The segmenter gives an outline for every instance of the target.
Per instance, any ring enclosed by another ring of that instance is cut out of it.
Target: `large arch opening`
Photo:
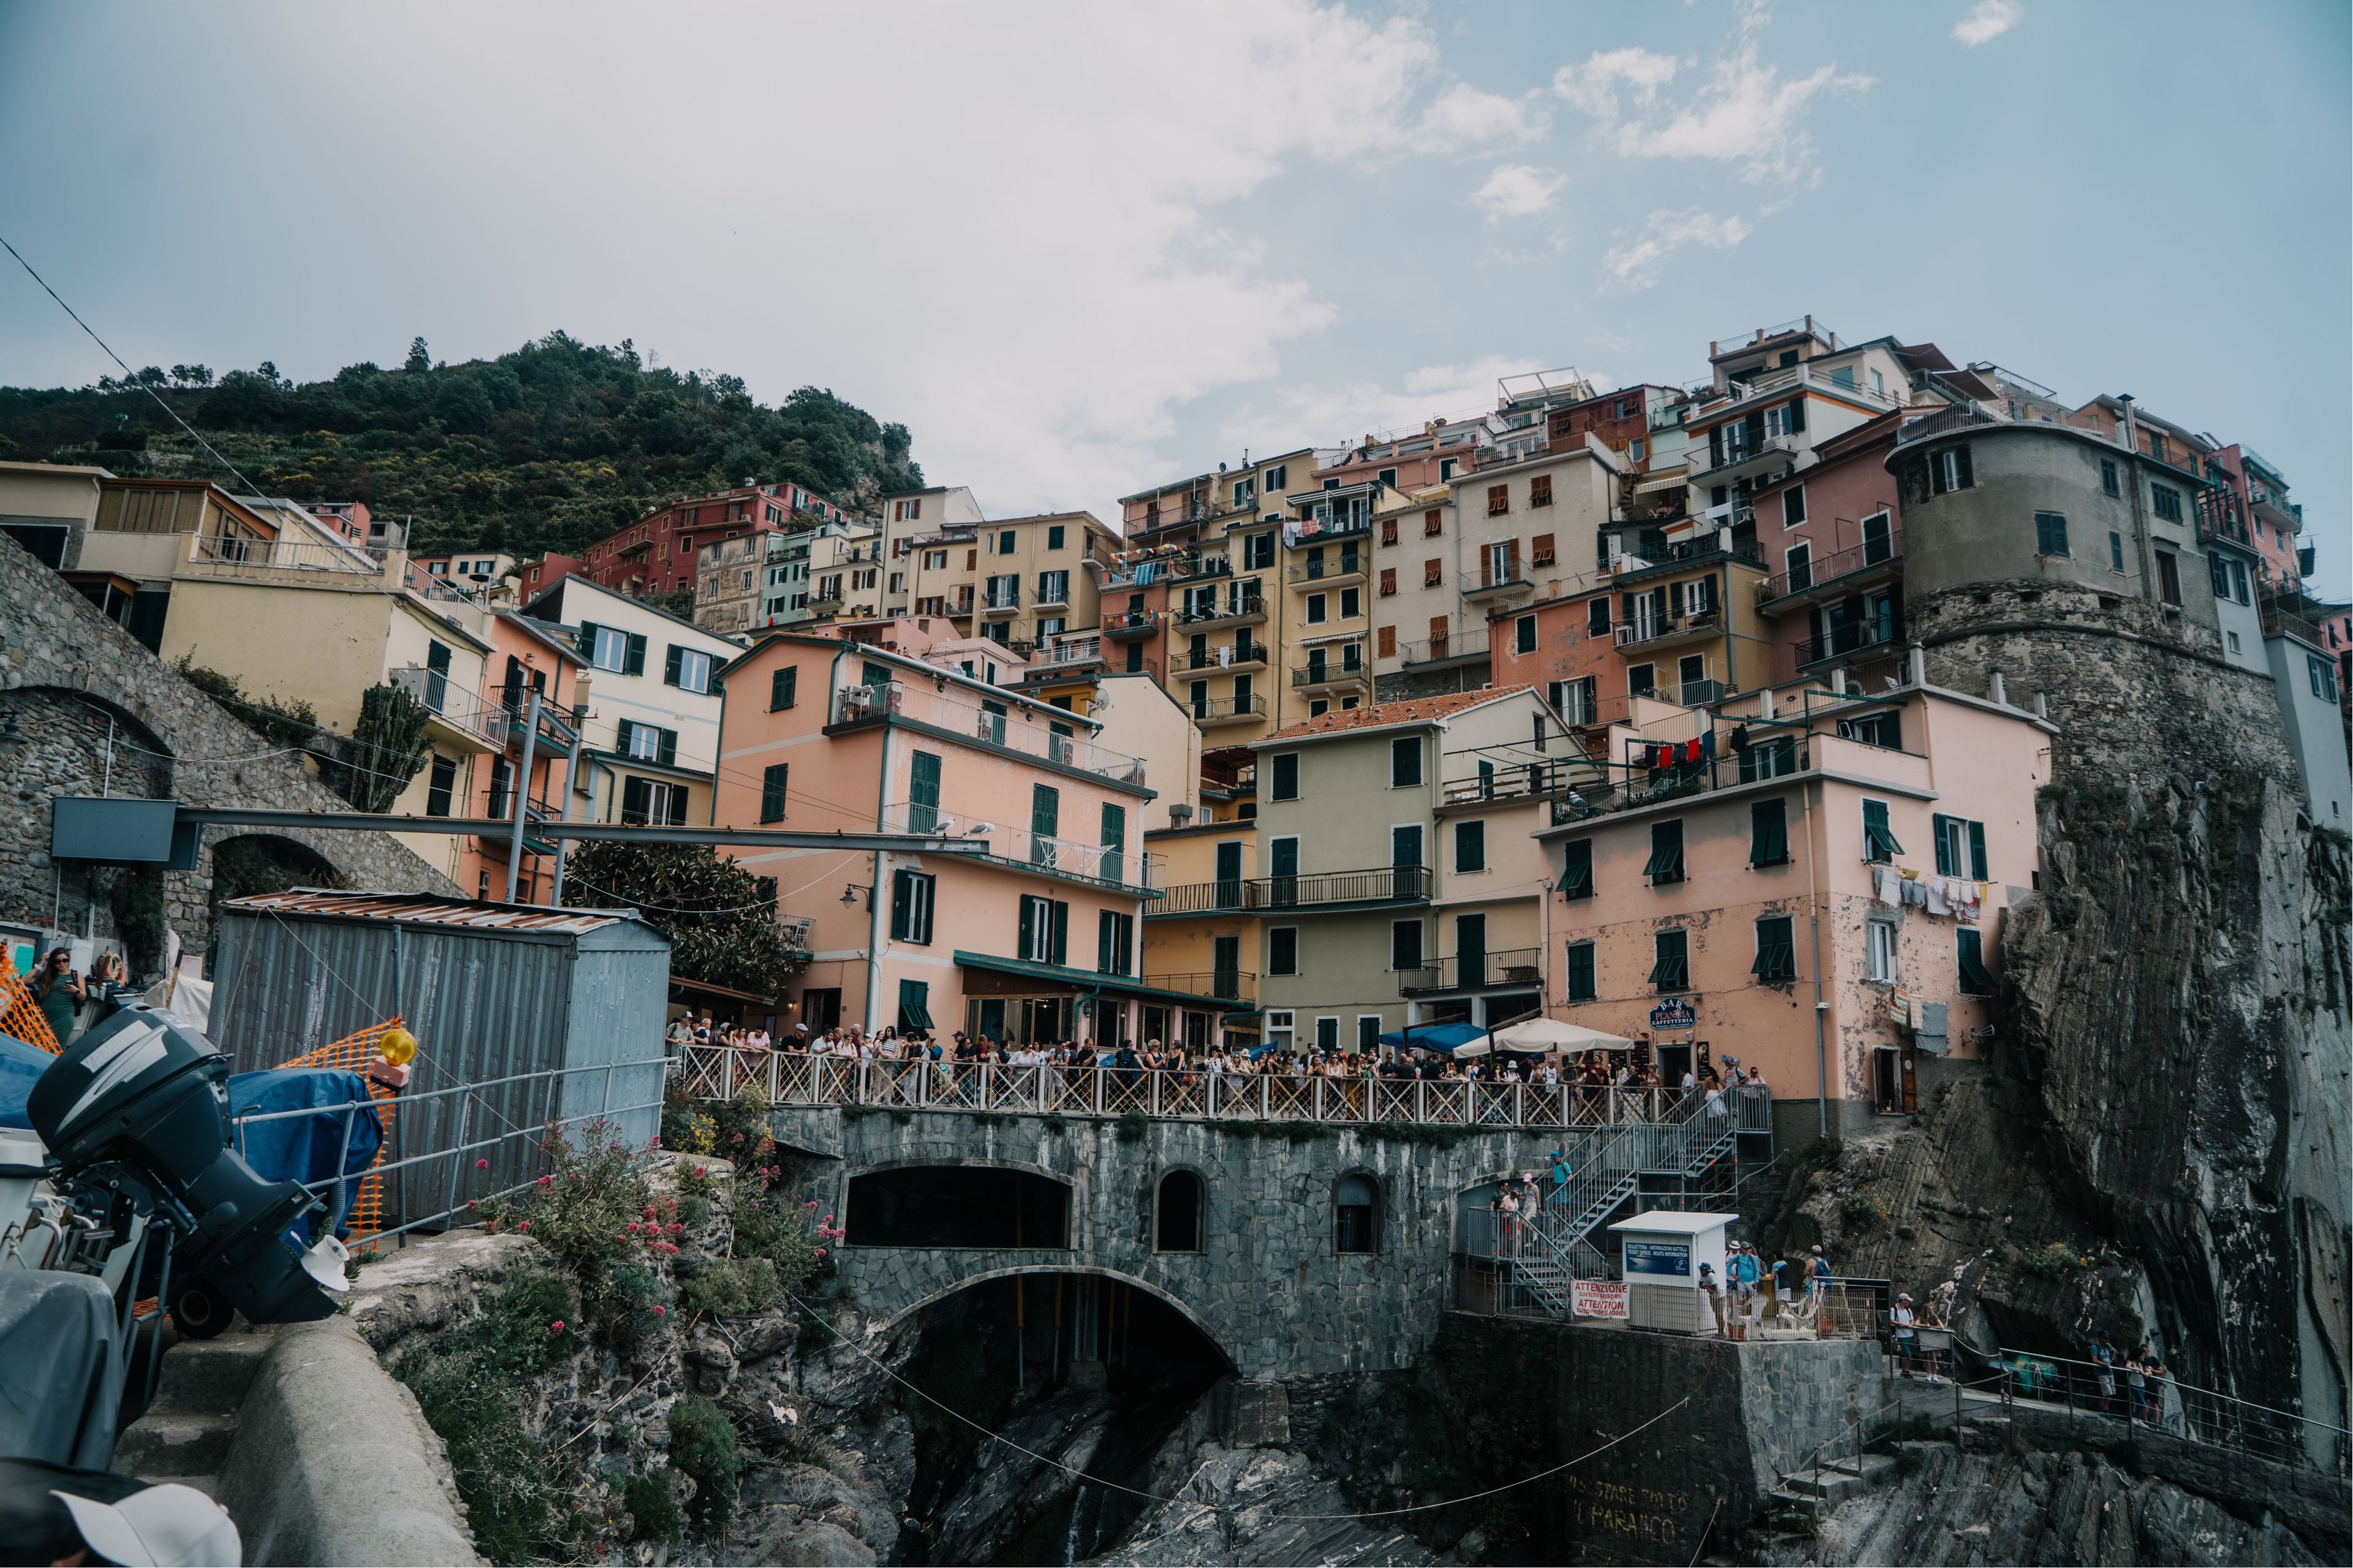
[[[947,1248],[1067,1248],[1070,1244],[1071,1190],[1068,1184],[1036,1172],[999,1166],[906,1165],[857,1174],[849,1178],[846,1209],[846,1246]]]
[[[947,1405],[955,1415],[902,1390],[901,1399],[913,1428],[916,1468],[893,1560],[910,1563],[1043,1563],[1083,1562],[1115,1549],[1143,1510],[1142,1499],[1078,1480],[1060,1465],[1124,1487],[1148,1491],[1151,1461],[1217,1382],[1235,1371],[1228,1357],[1184,1310],[1128,1279],[1073,1270],[1018,1273],[979,1280],[915,1310],[915,1349],[899,1370],[909,1384]],[[1047,1458],[1039,1459],[996,1442],[976,1426]]]

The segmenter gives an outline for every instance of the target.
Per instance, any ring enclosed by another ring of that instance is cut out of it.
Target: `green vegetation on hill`
[[[825,390],[804,386],[773,408],[755,403],[738,376],[646,367],[631,343],[592,347],[559,331],[492,360],[434,364],[420,338],[399,369],[354,363],[327,381],[295,384],[269,363],[217,378],[204,365],[153,368],[83,389],[0,388],[0,458],[99,464],[119,474],[209,478],[237,487],[141,389],[152,388],[256,485],[299,500],[360,500],[380,516],[415,519],[411,547],[420,554],[495,547],[524,557],[550,551],[574,553],[662,500],[744,482],[792,480],[852,509],[923,481],[904,426],[884,424]]]

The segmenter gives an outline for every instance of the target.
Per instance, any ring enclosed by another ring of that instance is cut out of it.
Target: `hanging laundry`
[[[1695,737],[1685,742],[1683,750],[1683,760],[1687,763],[1699,763],[1702,759],[1701,742]]]
[[[1715,731],[1711,728],[1700,737],[1702,760],[1712,763],[1715,760],[1717,753]]]
[[[1907,907],[1926,909],[1926,888],[1917,879],[1905,879],[1901,883],[1903,901]]]
[[[1875,866],[1873,869],[1873,894],[1878,902],[1893,907],[1900,907],[1902,902],[1901,890],[1903,884],[1902,879],[1891,866]]]
[[[1743,723],[1735,727],[1730,733],[1730,746],[1735,752],[1745,752],[1750,743],[1747,727]]]
[[[1924,906],[1929,915],[1940,918],[1949,918],[1952,912],[1952,906],[1947,895],[1947,879],[1941,876],[1933,876],[1923,880]]]

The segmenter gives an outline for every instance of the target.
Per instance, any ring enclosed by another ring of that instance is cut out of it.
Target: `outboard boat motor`
[[[332,1316],[335,1304],[329,1291],[344,1289],[341,1247],[330,1235],[307,1252],[296,1251],[285,1233],[322,1204],[294,1182],[266,1182],[230,1146],[226,1082],[232,1064],[211,1042],[161,1008],[125,1004],[67,1049],[36,1083],[26,1101],[27,1118],[47,1149],[61,1187],[107,1190],[137,1202],[137,1188],[153,1205],[152,1223],[165,1233],[171,1312],[184,1335],[208,1339],[226,1327],[236,1310],[256,1324],[311,1321]]]

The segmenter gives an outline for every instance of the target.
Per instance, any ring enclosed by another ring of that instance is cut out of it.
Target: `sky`
[[[2353,213],[2347,6],[2290,0],[2245,6],[2043,0],[1345,6],[1292,0],[1173,5],[560,5],[0,4],[0,230],[132,365],[195,363],[318,378],[361,359],[396,364],[417,334],[448,361],[492,355],[555,329],[744,379],[764,402],[815,384],[910,428],[929,481],[969,485],[990,516],[1077,506],[1115,520],[1119,497],[1219,465],[1493,407],[1498,375],[1567,365],[1605,384],[1704,381],[1708,343],[1810,313],[1849,342],[1887,333],[2021,373],[2073,401],[2119,392],[2185,426],[2248,444],[2285,470],[2319,552],[2318,591],[2347,591]],[[20,271],[0,276],[0,384],[87,384],[114,367]]]

